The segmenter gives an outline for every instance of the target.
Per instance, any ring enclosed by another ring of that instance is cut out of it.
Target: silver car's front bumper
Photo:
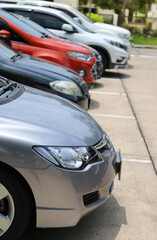
[[[31,169],[31,173],[29,177],[27,171],[27,179],[32,189],[34,196],[36,204],[37,227],[62,227],[75,226],[82,217],[83,216],[96,208],[104,202],[108,198],[112,191],[113,187],[113,180],[116,174],[116,173],[120,171],[119,164],[121,161],[119,155],[113,151],[105,160],[87,165],[85,169],[78,171],[67,170],[55,167],[51,165],[43,170]],[[22,174],[24,175],[24,169]]]

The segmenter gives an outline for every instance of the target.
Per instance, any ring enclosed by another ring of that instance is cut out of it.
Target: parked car
[[[95,57],[90,50],[86,48],[56,37],[45,36],[45,34],[42,34],[33,28],[29,25],[21,21],[16,17],[12,14],[5,12],[7,11],[0,10],[0,17],[3,21],[0,22],[0,29],[4,29],[11,32],[11,41],[13,48],[17,50],[30,55],[34,57],[45,59],[54,63],[54,62],[61,65],[69,68],[79,73],[84,79],[88,83],[93,83],[94,81],[96,70],[95,61],[96,61]]]
[[[69,41],[74,43],[75,43],[90,49],[91,53],[92,52],[96,59],[96,70],[94,78],[96,79],[100,79],[102,77],[103,69],[102,58],[100,54],[93,48],[86,45],[80,44],[79,42],[73,41]],[[40,25],[33,21],[23,16],[18,14],[13,14],[17,17],[22,21],[26,22],[27,24],[31,26],[38,31],[47,35],[48,36],[56,36],[56,35],[45,28],[44,28]],[[66,39],[68,41],[70,40]]]
[[[67,68],[61,67],[61,66],[37,59],[33,58],[29,55],[23,54],[12,49],[12,48],[1,42],[0,43],[0,72],[1,76],[3,76],[25,85],[37,88],[44,91],[49,92],[54,94],[65,98],[79,105],[83,108],[87,110],[90,105],[90,98],[87,85],[84,81],[78,74],[71,70]],[[5,31],[0,31],[0,36],[5,34]]]
[[[109,24],[105,23],[93,22],[87,17],[82,13],[73,7],[69,5],[60,3],[45,1],[37,1],[21,0],[23,1],[19,1],[16,3],[27,5],[31,5],[38,6],[47,7],[62,11],[77,21],[90,30],[94,32],[100,33],[104,33],[110,35],[116,35],[121,38],[127,43],[130,44],[131,39],[131,33],[127,29]]]
[[[113,183],[116,173],[120,173],[120,167],[121,163],[120,154],[115,152],[114,148],[109,138],[96,122],[83,110],[59,97],[37,90],[30,88],[25,88],[21,85],[12,81],[0,77],[0,156],[0,240],[17,240],[21,236],[31,223],[41,228],[50,227],[66,227],[75,226],[82,217],[102,204],[110,195],[113,189]]]
[[[127,51],[127,46],[121,39],[117,37],[109,36],[102,34],[94,33],[90,31],[82,25],[77,22],[63,12],[49,8],[33,6],[26,5],[28,6],[13,4],[0,4],[0,7],[12,12],[23,15],[27,17],[56,34],[57,36],[66,38],[70,40],[79,42],[87,45],[97,50],[102,57],[104,69],[110,69],[116,66],[122,66],[120,67],[126,66],[127,62],[129,58],[129,54]]]

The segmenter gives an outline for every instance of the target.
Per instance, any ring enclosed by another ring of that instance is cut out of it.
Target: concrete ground
[[[21,240],[32,240],[36,239],[43,240],[60,240],[64,239],[73,240],[143,240],[157,240],[157,177],[156,173],[157,165],[157,87],[156,77],[157,73],[157,50],[143,49],[133,49],[131,58],[129,62],[130,68],[125,70],[119,69],[108,71],[102,79],[97,81],[94,88],[90,90],[93,101],[89,112],[98,122],[110,137],[116,149],[121,149],[123,161],[122,172],[122,177],[121,181],[115,180],[115,187],[112,196],[99,208],[82,219],[76,227],[63,229],[36,229],[35,231],[25,234]]]

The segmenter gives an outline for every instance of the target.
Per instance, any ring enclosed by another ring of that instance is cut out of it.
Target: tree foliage
[[[149,5],[156,2],[156,0],[92,0],[92,3],[94,3],[96,7],[97,6],[101,7],[103,9],[113,9],[116,11],[114,12],[120,13],[122,10],[123,9],[127,8],[131,11],[129,12],[139,11],[143,12],[147,10]],[[88,0],[80,0],[81,3],[87,4]]]

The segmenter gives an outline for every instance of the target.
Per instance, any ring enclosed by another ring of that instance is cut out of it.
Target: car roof
[[[25,0],[23,1],[19,1],[19,4],[26,5],[28,5],[41,6],[48,7],[53,6],[53,7],[57,6],[56,7],[66,8],[70,8],[71,6],[67,4],[53,2],[45,1],[29,1]]]
[[[44,12],[50,12],[58,14],[62,14],[63,13],[59,10],[54,9],[46,7],[42,7],[38,6],[28,5],[12,4],[0,3],[0,7],[6,9],[7,7],[14,8],[19,9],[17,8],[22,9],[20,8],[25,9],[29,9],[27,8],[38,10],[38,9],[43,11]]]

